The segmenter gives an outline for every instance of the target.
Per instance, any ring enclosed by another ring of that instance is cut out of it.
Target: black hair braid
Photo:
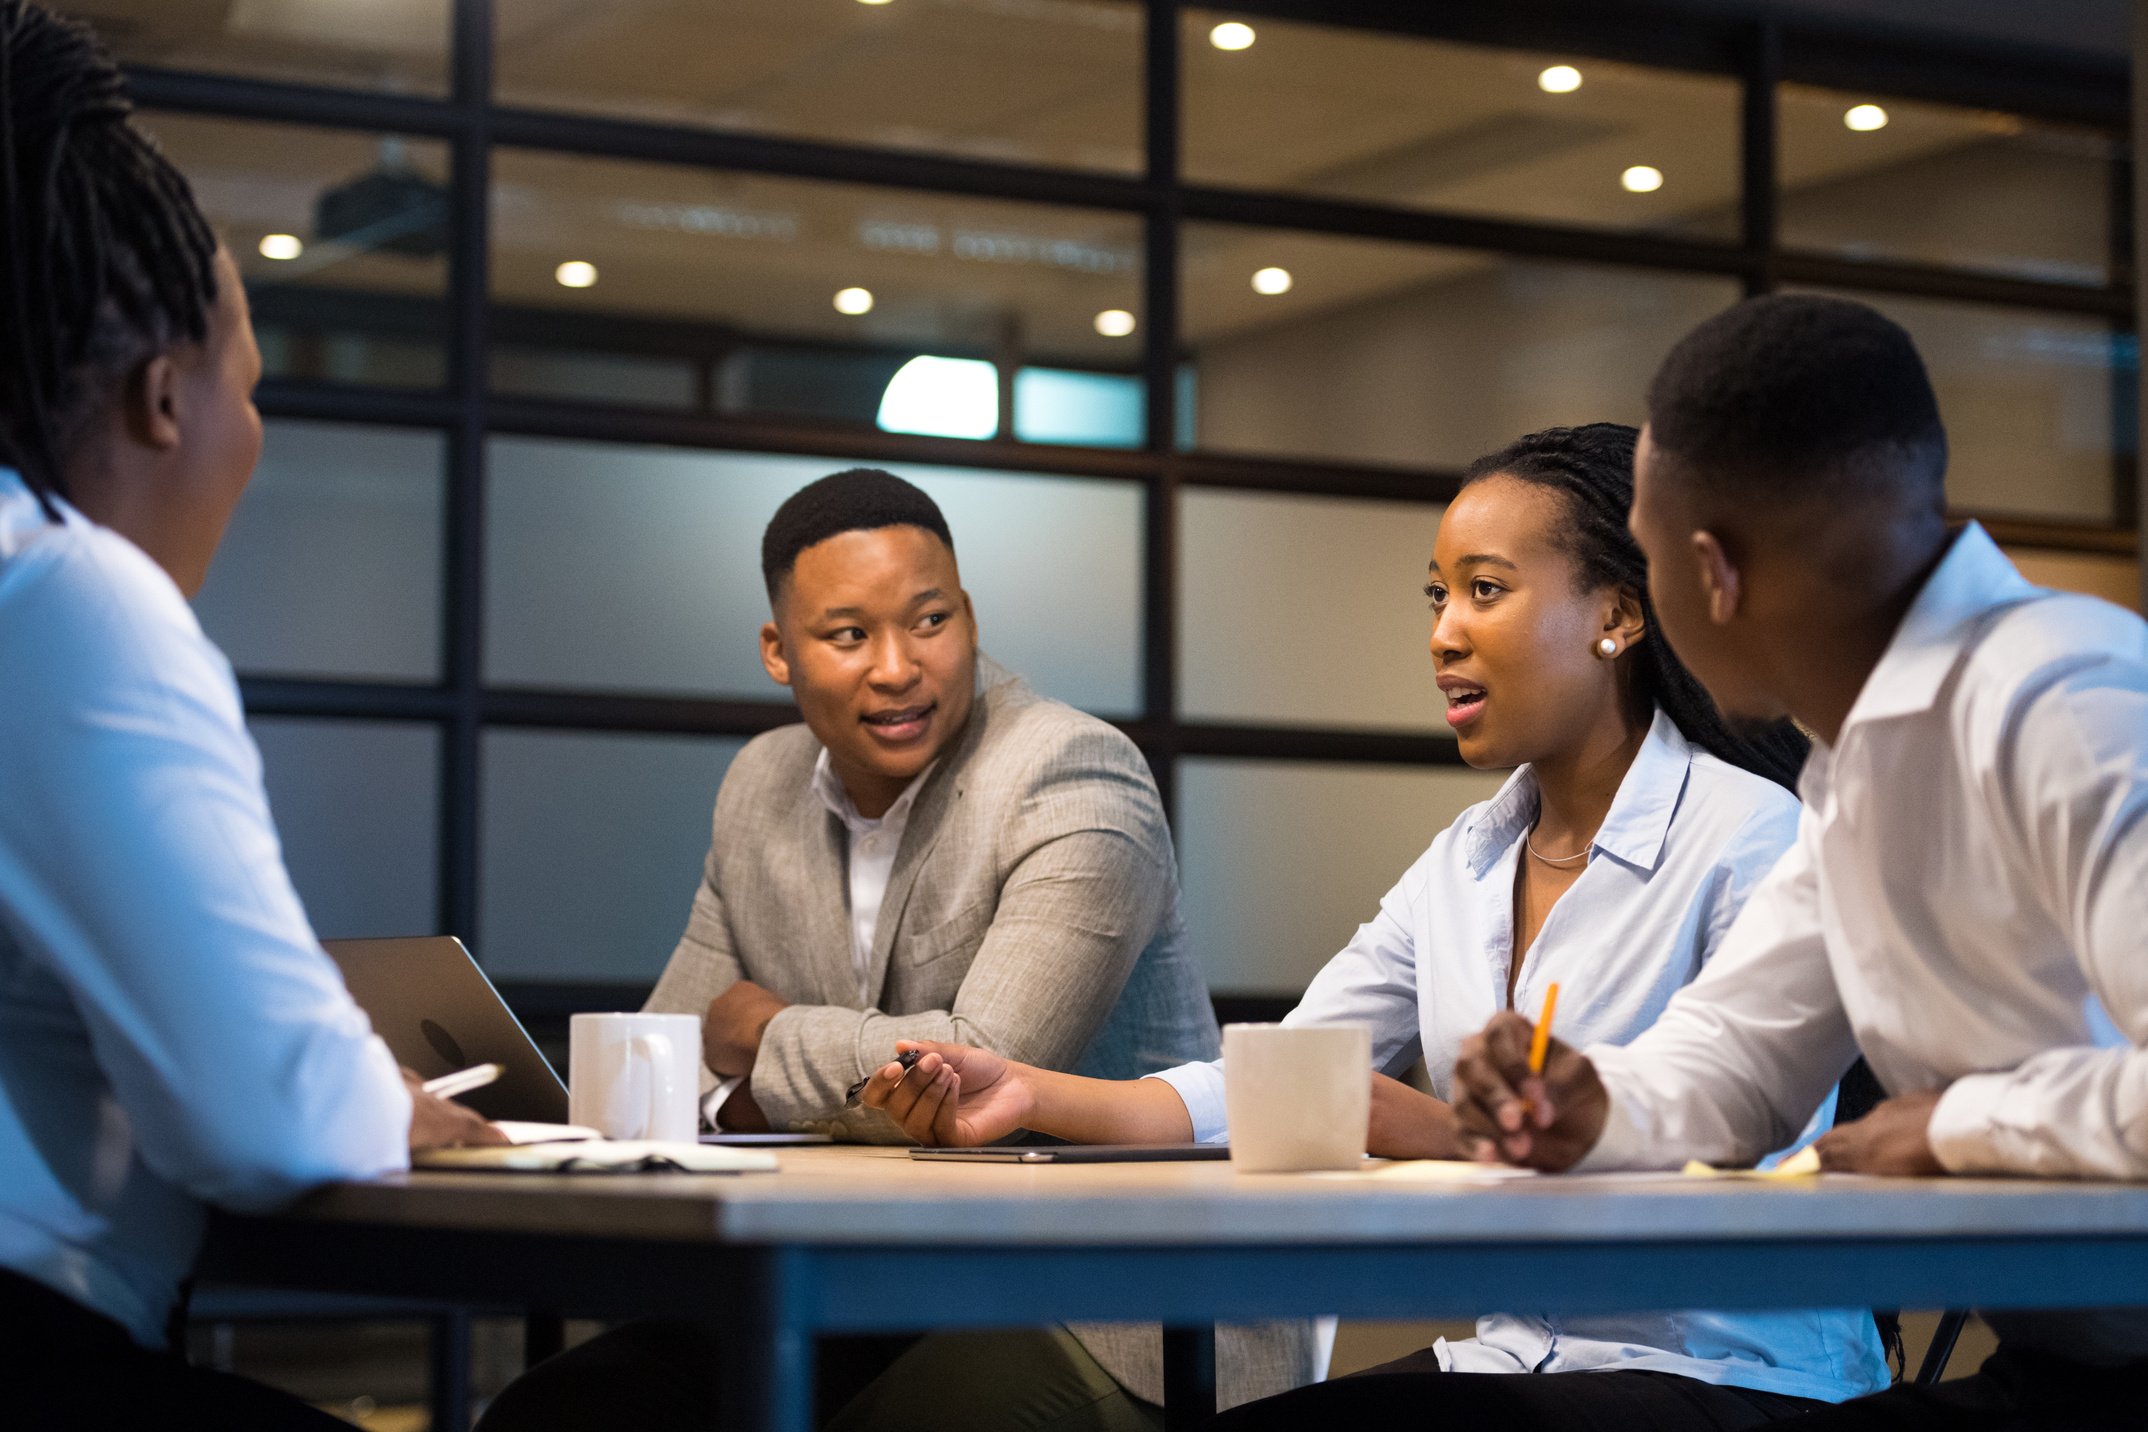
[[[0,461],[19,469],[49,517],[58,517],[55,499],[66,497],[65,465],[83,427],[137,363],[175,342],[205,340],[216,294],[215,237],[182,176],[135,125],[120,69],[88,28],[22,0],[0,0],[0,301],[0,325],[8,329],[0,353]]]
[[[1470,465],[1463,486],[1494,475],[1508,476],[1560,493],[1571,518],[1562,538],[1587,587],[1626,586],[1637,594],[1648,634],[1634,651],[1640,693],[1668,714],[1688,740],[1726,761],[1787,786],[1793,786],[1810,746],[1808,740],[1789,722],[1777,722],[1749,731],[1732,731],[1708,693],[1678,659],[1661,631],[1648,595],[1645,557],[1626,526],[1633,499],[1633,461],[1638,430],[1621,424],[1601,423],[1532,433]]]

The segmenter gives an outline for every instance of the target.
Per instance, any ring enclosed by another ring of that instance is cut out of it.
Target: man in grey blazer
[[[794,493],[769,523],[761,554],[773,612],[760,637],[764,667],[793,693],[804,720],[752,740],[732,762],[716,800],[711,846],[686,929],[646,1008],[704,1015],[704,1105],[723,1128],[820,1130],[854,1141],[908,1142],[879,1111],[848,1105],[847,1091],[893,1057],[898,1038],[966,1042],[1055,1069],[1125,1079],[1217,1054],[1220,1042],[1205,987],[1184,944],[1171,839],[1156,786],[1138,749],[1116,728],[1039,694],[978,651],[976,622],[942,513],[925,493],[888,473],[857,468]],[[1088,1327],[1031,1334],[945,1335],[910,1345],[872,1339],[824,1349],[821,1407],[860,1431],[913,1408],[944,1429],[1030,1424],[1108,1432],[1159,1425],[1160,1337],[1156,1328]],[[502,1394],[486,1430],[571,1427],[584,1412],[611,1425],[708,1427],[716,1393],[701,1333],[675,1324],[634,1324],[554,1361]],[[1219,1341],[1219,1377],[1229,1404],[1293,1387],[1312,1375],[1310,1330],[1292,1326],[1227,1331]]]

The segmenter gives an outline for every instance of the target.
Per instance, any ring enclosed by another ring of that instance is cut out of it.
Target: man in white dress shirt
[[[1556,1043],[1541,1081],[1526,1074],[1527,1021],[1503,1014],[1464,1047],[1462,1115],[1480,1154],[1549,1169],[1674,1166],[1688,1158],[1736,1164],[1782,1143],[1861,1049],[1892,1098],[1818,1143],[1827,1168],[1899,1175],[2011,1173],[2061,1177],[2148,1179],[2148,626],[2117,606],[2029,586],[1978,526],[1949,530],[1944,511],[1945,439],[1929,382],[1907,334],[1864,305],[1813,296],[1774,296],[1745,302],[1700,326],[1670,354],[1651,387],[1631,525],[1650,559],[1650,585],[1663,630],[1728,714],[1756,719],[1791,713],[1819,737],[1800,784],[1806,807],[1797,843],[1752,897],[1709,968],[1631,1045],[1576,1051]],[[2001,1348],[1975,1376],[1932,1388],[1900,1387],[1802,1418],[1807,1428],[2139,1427],[2148,1415],[2148,1314],[1991,1311]]]
[[[41,1431],[143,1427],[240,1432],[344,1425],[268,1388],[185,1365],[170,1336],[209,1205],[259,1210],[324,1182],[405,1168],[411,1147],[498,1136],[471,1113],[411,1088],[314,938],[285,870],[230,667],[188,609],[258,455],[261,432],[250,394],[261,370],[239,277],[177,174],[131,124],[117,69],[87,31],[18,0],[0,1],[0,151],[11,159],[0,216],[0,826],[0,1423]]]

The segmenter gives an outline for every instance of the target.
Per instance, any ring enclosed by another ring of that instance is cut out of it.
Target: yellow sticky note
[[[1718,1169],[1697,1160],[1689,1161],[1682,1170],[1683,1175],[1694,1177],[1776,1180],[1818,1175],[1822,1170],[1820,1158],[1815,1147],[1808,1146],[1770,1170]]]

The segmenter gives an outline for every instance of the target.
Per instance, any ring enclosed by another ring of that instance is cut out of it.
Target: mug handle
[[[648,1093],[640,1137],[653,1138],[662,1128],[664,1112],[674,1103],[676,1086],[670,1038],[662,1034],[636,1035],[633,1041],[634,1060],[644,1067]]]

